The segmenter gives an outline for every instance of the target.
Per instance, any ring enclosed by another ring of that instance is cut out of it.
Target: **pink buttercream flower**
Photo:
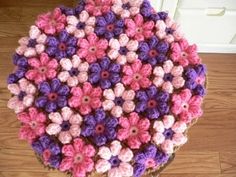
[[[65,27],[66,21],[66,16],[61,12],[60,8],[55,8],[53,12],[50,12],[39,15],[36,21],[36,25],[47,34],[54,34],[54,33],[62,31]]]
[[[19,80],[17,84],[9,84],[8,87],[9,91],[13,94],[13,96],[8,102],[8,106],[9,108],[14,110],[16,112],[14,113],[19,113],[23,111],[32,105],[34,100],[34,96],[36,92],[36,87],[31,83],[24,78],[20,80]]]
[[[137,59],[138,59],[138,56],[136,52],[138,48],[139,44],[137,40],[130,40],[128,36],[125,34],[121,34],[119,37],[119,39],[112,39],[109,41],[109,45],[111,49],[109,50],[108,55],[111,60],[116,60],[117,62],[118,63],[122,65],[127,63],[126,62],[132,63],[133,62]]]
[[[137,15],[140,11],[140,7],[143,2],[143,0],[131,0],[133,1],[127,0],[114,0],[114,5],[113,3],[112,9],[116,14],[121,16],[121,18],[128,18],[128,17]]]
[[[158,20],[155,25],[157,30],[156,33],[156,34],[160,39],[164,39],[165,40],[169,43],[171,43],[175,41],[178,41],[183,38],[183,35],[180,31],[179,25],[174,22],[170,17],[168,17],[164,20],[166,21],[160,20]]]
[[[75,34],[73,35],[78,38],[82,38],[86,36],[84,35],[88,35],[94,32],[94,28],[96,20],[94,16],[89,16],[88,12],[84,11],[82,11],[79,16],[79,18],[78,18],[75,16],[68,16],[67,18],[67,22],[68,24],[66,28],[67,32],[71,34]]]
[[[187,41],[188,40],[183,39],[177,42],[172,43],[171,48],[171,59],[176,62],[178,62],[184,67],[190,64],[198,64],[202,61],[201,60],[197,53],[197,47],[194,43],[194,45],[189,45]]]
[[[143,143],[148,143],[151,139],[151,137],[148,131],[150,126],[150,121],[146,118],[140,118],[137,113],[133,112],[129,115],[128,119],[127,117],[120,117],[119,122],[119,123],[122,128],[121,127],[118,131],[117,138],[121,141],[127,140],[127,144],[128,144],[130,148],[134,149],[138,149],[141,145]]]
[[[178,89],[184,86],[185,81],[183,77],[182,78],[182,74],[184,70],[182,66],[174,66],[173,62],[170,60],[166,60],[161,68],[161,66],[156,66],[153,71],[153,73],[156,77],[154,78],[153,82],[156,86],[157,87],[162,87],[163,90],[169,93],[173,93],[174,88]]]
[[[152,68],[150,64],[146,64],[142,65],[142,63],[140,60],[136,60],[135,62],[130,65],[125,65],[123,68],[123,73],[125,74],[122,79],[123,84],[126,85],[130,85],[131,88],[136,91],[140,89],[141,88],[146,88],[150,86],[151,84],[151,82],[148,77],[150,76],[152,72]]]
[[[89,66],[90,65],[86,62],[82,62],[80,58],[76,55],[75,54],[72,58],[72,60],[67,58],[64,58],[60,60],[60,63],[62,67],[62,71],[58,74],[58,77],[61,82],[67,82],[68,86],[73,87],[77,86],[79,83],[83,83],[87,81],[88,77],[88,73],[87,73]]]
[[[106,55],[105,50],[107,49],[108,45],[108,41],[104,39],[99,39],[96,35],[95,33],[91,33],[87,38],[88,39],[84,39],[84,38],[79,40],[78,43],[79,48],[80,48],[77,53],[78,55],[81,59],[85,59],[88,63],[92,63],[97,61],[97,59],[99,59],[105,56]]]
[[[86,1],[85,10],[88,12],[92,15],[95,16],[99,16],[103,14],[108,12],[111,8],[112,2],[112,0],[88,0]]]
[[[194,119],[198,118],[202,115],[202,111],[201,106],[203,99],[201,96],[192,96],[192,94],[190,90],[188,89],[184,89],[178,94],[174,94],[172,98],[173,105],[171,109],[171,110],[175,115],[179,116],[181,120],[187,123],[189,123]]]
[[[17,42],[21,45],[16,49],[16,53],[20,55],[24,55],[26,57],[32,57],[38,55],[36,54],[41,54],[45,49],[45,45],[47,37],[44,33],[43,35],[40,30],[35,26],[31,26],[29,33],[29,37],[23,37]]]
[[[153,30],[153,29],[155,25],[153,21],[150,21],[144,22],[144,19],[142,15],[138,14],[134,17],[134,21],[133,19],[126,19],[125,22],[127,28],[126,30],[126,34],[130,37],[134,38],[135,40],[142,41],[145,39],[152,37],[154,35]]]
[[[46,80],[47,79],[52,79],[56,76],[57,72],[58,63],[56,59],[51,59],[46,53],[42,53],[39,58],[32,58],[28,59],[28,63],[31,68],[27,71],[25,75],[27,79],[32,80],[37,84],[41,82]]]
[[[162,121],[155,121],[153,125],[154,130],[156,131],[154,134],[152,138],[156,145],[160,146],[164,152],[170,154],[174,152],[174,148],[177,146],[180,146],[186,143],[187,141],[187,136],[185,135],[184,134],[187,129],[187,125],[183,121],[179,121],[175,122],[175,119],[173,115],[165,115]]]
[[[54,112],[49,114],[49,118],[52,122],[47,126],[46,131],[49,135],[58,135],[58,138],[61,143],[64,144],[70,143],[72,139],[78,137],[80,134],[81,130],[80,126],[82,122],[82,117],[77,113],[75,114],[72,109],[71,109],[68,107],[64,107],[63,109],[62,107],[61,113],[58,112]]]
[[[38,111],[36,108],[32,107],[30,108],[29,108],[27,112],[22,112],[17,115],[18,120],[20,120],[22,124],[21,129],[20,127],[19,135],[20,139],[28,140],[29,143],[32,143],[33,140],[38,137],[44,134],[45,132],[46,115],[43,113]]]
[[[82,139],[78,138],[76,140],[75,138],[73,145],[72,144],[66,145],[64,145],[62,149],[62,154],[63,152],[64,156],[60,165],[60,170],[64,172],[65,171],[71,171],[73,175],[73,177],[86,177],[86,173],[93,171],[94,167],[93,156],[94,156],[96,151],[95,150],[93,146],[89,144],[85,144],[85,143]]]
[[[133,168],[131,164],[130,163],[133,157],[133,152],[128,148],[122,148],[122,146],[120,142],[116,140],[112,142],[110,148],[109,148],[105,146],[99,148],[99,150],[98,154],[100,157],[95,166],[96,171],[99,173],[104,173],[108,172],[108,177],[128,177],[133,175]]]
[[[87,82],[85,82],[82,88],[78,86],[79,87],[73,87],[71,91],[72,95],[73,95],[69,100],[69,104],[71,107],[79,109],[80,113],[83,115],[90,113],[93,110],[91,109],[96,109],[100,107],[101,107],[102,103],[101,102],[102,91],[100,87],[93,88],[91,84]]]
[[[111,111],[111,114],[115,117],[119,117],[123,114],[123,110],[125,113],[129,113],[132,112],[135,108],[135,104],[133,100],[135,96],[135,92],[132,90],[125,90],[125,88],[122,83],[118,83],[117,85],[116,83],[114,90],[110,89],[108,89],[104,90],[103,94],[106,100],[102,103],[103,109],[106,110]]]

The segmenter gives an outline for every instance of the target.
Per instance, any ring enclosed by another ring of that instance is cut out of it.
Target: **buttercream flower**
[[[94,89],[90,83],[86,82],[85,82],[82,87],[82,89],[80,86],[72,88],[71,93],[73,95],[69,100],[69,105],[74,108],[78,109],[82,115],[84,115],[88,114],[94,109],[100,108],[102,104],[101,101],[102,91],[100,87],[95,87]]]
[[[58,169],[61,162],[61,149],[59,145],[50,137],[46,135],[42,135],[37,141],[35,141],[31,144],[33,149],[42,159],[44,164],[54,168]]]
[[[103,146],[99,148],[98,154],[100,158],[97,162],[95,166],[96,171],[99,173],[106,173],[107,171],[108,177],[128,177],[133,176],[133,168],[131,164],[131,161],[133,157],[133,152],[128,148],[122,148],[122,146],[120,142],[116,140],[111,143],[110,148]]]
[[[104,39],[100,39],[95,35],[97,34],[92,33],[86,37],[88,38],[86,39],[84,38],[79,40],[78,43],[79,49],[77,53],[77,54],[81,59],[85,59],[88,63],[92,63],[98,61],[96,60],[102,58],[106,55],[105,50],[107,49],[108,45],[108,41]]]
[[[151,139],[151,137],[148,131],[150,126],[150,121],[146,118],[140,118],[138,114],[135,112],[131,112],[128,117],[120,117],[119,119],[119,123],[121,127],[118,131],[117,136],[117,138],[121,141],[126,141],[130,148],[133,149],[137,149],[144,143],[148,143]]]
[[[27,112],[22,112],[17,115],[18,120],[20,120],[22,124],[21,129],[20,127],[19,135],[20,139],[23,139],[28,140],[29,144],[30,143],[38,137],[44,134],[46,125],[45,126],[46,120],[46,115],[43,113],[38,111],[36,108],[32,107],[30,108],[29,108]]]
[[[89,68],[89,75],[88,79],[91,84],[99,84],[99,85],[102,89],[106,89],[109,88],[117,83],[121,80],[120,75],[121,66],[119,64],[111,62],[111,61],[109,58],[105,57],[102,59],[97,63],[92,63]]]
[[[8,85],[8,89],[13,95],[13,96],[8,102],[7,106],[15,111],[15,113],[19,113],[23,111],[27,108],[31,106],[32,106],[33,102],[34,102],[34,98],[36,91],[36,90],[35,86],[24,78],[21,78],[17,83],[11,84]]]
[[[72,15],[68,16],[67,18],[67,22],[68,24],[66,28],[67,32],[71,34],[75,34],[73,35],[78,38],[82,38],[86,36],[84,35],[88,35],[93,32],[94,32],[95,21],[96,21],[95,17],[91,16],[89,16],[88,12],[84,11],[82,11],[79,15],[78,19],[76,16]]]
[[[82,126],[81,136],[82,134],[83,136],[91,139],[93,143],[94,143],[98,146],[101,146],[112,140],[114,140],[116,137],[116,126],[118,125],[118,121],[116,118],[106,115],[105,111],[101,109],[97,109],[94,114],[85,115],[84,119],[84,123]]]
[[[108,89],[104,90],[103,95],[104,96],[106,100],[102,103],[103,109],[106,111],[110,111],[113,116],[115,117],[119,117],[124,113],[122,112],[128,113],[132,112],[135,108],[135,104],[133,100],[135,96],[135,92],[132,90],[125,90],[125,88],[123,84],[119,83],[117,83],[114,88],[114,90],[112,89]]]
[[[191,64],[195,65],[200,63],[201,61],[201,60],[197,53],[197,46],[195,44],[191,45],[188,44],[187,40],[183,39],[181,41],[175,42],[171,44],[171,59],[175,62],[177,62],[184,67],[190,64]]]
[[[42,54],[38,57],[40,58],[32,58],[28,59],[29,68],[25,75],[27,79],[32,80],[37,84],[48,79],[52,79],[56,77],[57,71],[58,63],[56,59],[52,59],[45,53],[40,53]]]
[[[49,118],[51,121],[51,123],[47,126],[46,131],[49,135],[58,135],[58,138],[61,143],[64,144],[70,143],[73,138],[75,138],[79,136],[81,131],[80,126],[82,122],[82,118],[79,113],[74,113],[73,110],[68,107],[64,107],[61,109],[61,113],[57,112],[54,112],[49,114]]]
[[[154,66],[158,64],[163,63],[166,59],[167,61],[167,56],[166,56],[169,49],[169,45],[167,42],[160,40],[155,36],[152,36],[148,41],[144,42],[140,42],[138,51],[139,57],[139,58],[141,61],[150,63],[153,67]]]
[[[62,59],[63,58],[69,58],[73,56],[76,52],[77,50],[77,38],[71,35],[67,32],[64,30],[57,35],[59,36],[48,36],[46,46],[47,46],[45,51],[50,57],[54,57],[58,60]]]
[[[135,109],[137,113],[143,113],[147,118],[152,119],[157,119],[161,116],[168,113],[169,111],[169,107],[168,103],[169,99],[169,95],[167,92],[161,91],[158,90],[157,87],[152,85],[145,91],[143,90],[137,91],[136,96],[137,101]]]
[[[126,65],[123,67],[123,71],[124,75],[122,79],[123,84],[125,85],[129,85],[132,89],[136,91],[140,89],[141,88],[146,88],[150,86],[151,84],[151,82],[148,77],[151,75],[152,69],[151,65],[149,64],[141,64],[143,63],[139,60],[136,60],[135,62],[130,65]]]
[[[112,2],[112,0],[87,0],[85,6],[85,10],[90,14],[94,16],[99,16],[110,11]]]
[[[147,146],[141,151],[135,154],[134,159],[134,177],[140,177],[144,174],[147,169],[154,169],[158,166],[165,164],[168,161],[169,157],[168,155],[163,152],[154,145],[152,144],[150,144]]]
[[[116,0],[111,8],[113,11],[115,13],[120,16],[122,17],[120,18],[128,18],[128,17],[137,15],[140,11],[140,7],[143,1],[144,0],[135,0],[131,1],[127,0]]]
[[[98,36],[103,37],[104,37],[108,40],[112,39],[111,38],[119,36],[122,32],[123,34],[124,26],[124,20],[120,19],[117,19],[116,15],[111,11],[110,11],[103,16],[101,16],[97,17],[96,21],[95,32]]]
[[[155,121],[153,127],[156,132],[153,136],[152,138],[156,145],[160,146],[163,151],[168,154],[172,154],[174,152],[174,148],[177,146],[180,146],[186,143],[187,142],[187,138],[184,134],[187,128],[187,124],[182,121],[176,121],[175,123],[175,119],[173,115],[165,115],[162,121]]]
[[[58,79],[62,82],[67,82],[67,85],[71,87],[75,87],[76,86],[80,83],[83,83],[87,81],[88,79],[88,75],[87,70],[88,72],[89,64],[86,62],[82,62],[80,58],[76,55],[75,55],[71,58],[73,59],[65,58],[64,58],[60,60],[60,64],[62,68],[62,70],[58,75]]]
[[[45,49],[45,45],[47,37],[44,33],[43,35],[40,30],[35,26],[31,26],[29,33],[29,37],[23,37],[17,42],[21,45],[16,49],[16,53],[20,55],[24,55],[26,57],[32,57],[38,55],[36,54],[41,54]]]
[[[142,15],[138,14],[132,19],[125,19],[125,24],[127,28],[125,32],[128,36],[135,39],[136,40],[140,41],[144,41],[144,39],[147,39],[153,36],[154,33],[153,32],[154,25],[155,25],[153,21],[149,21],[145,22]]]
[[[8,76],[7,81],[8,84],[11,84],[16,83],[25,76],[26,71],[27,73],[28,63],[27,58],[23,56],[16,53],[13,56],[13,62],[15,66],[15,68],[12,73]]]
[[[60,170],[64,172],[65,171],[71,171],[73,175],[73,177],[86,177],[86,174],[94,169],[94,164],[93,159],[92,159],[96,152],[93,146],[89,144],[85,144],[85,143],[82,139],[78,138],[76,139],[75,139],[73,144],[65,145],[63,146],[62,151],[62,152],[64,156],[60,165]]]
[[[192,96],[192,94],[190,90],[188,89],[184,89],[178,94],[174,94],[172,97],[172,102],[173,104],[171,110],[174,114],[180,117],[180,120],[185,121],[183,122],[189,123],[194,119],[198,118],[202,115],[202,111],[201,106],[203,99],[201,96]]]
[[[41,108],[43,108],[46,112],[50,113],[55,111],[66,106],[67,106],[67,98],[70,92],[70,90],[68,86],[61,83],[59,79],[55,78],[49,82],[44,81],[39,84],[39,95],[35,102],[36,107]]]
[[[36,21],[36,25],[47,34],[55,34],[56,32],[60,32],[64,29],[66,22],[66,16],[61,12],[60,8],[55,8],[53,12],[49,12],[44,14],[39,15]]]
[[[119,39],[113,39],[115,38],[110,39],[109,44],[109,45],[111,49],[109,50],[107,55],[108,55],[111,60],[116,60],[116,62],[122,65],[126,64],[127,62],[131,63],[138,59],[138,55],[136,54],[139,44],[137,40],[130,40],[128,36],[125,34],[121,34],[119,37]]]
[[[182,76],[183,71],[184,71],[182,66],[181,65],[177,66],[174,66],[173,62],[170,60],[168,60],[164,62],[162,67],[160,66],[156,66],[153,71],[153,73],[155,76],[154,80],[153,81],[154,85],[159,88],[160,86],[162,89],[162,90],[169,93],[173,93],[174,88],[177,89],[178,89],[184,86],[185,81],[183,77]]]
[[[206,93],[206,91],[204,87],[206,75],[206,66],[202,64],[198,64],[200,65],[195,65],[197,66],[187,68],[184,73],[185,79],[186,77],[185,87],[191,90],[193,90],[194,94],[201,96],[204,96]]]

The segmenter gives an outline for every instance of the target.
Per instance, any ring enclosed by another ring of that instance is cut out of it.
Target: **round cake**
[[[50,12],[39,15],[29,31],[29,35],[20,39],[18,47],[13,57],[15,68],[8,78],[8,88],[12,95],[8,103],[8,107],[14,110],[21,125],[19,133],[20,139],[27,140],[42,163],[46,166],[70,174],[74,177],[84,177],[93,174],[99,174],[111,177],[140,177],[145,174],[159,170],[169,162],[178,148],[187,142],[187,130],[202,114],[201,107],[205,93],[206,66],[202,64],[195,44],[191,45],[182,34],[177,24],[170,18],[166,12],[156,12],[148,0],[85,0],[79,2],[77,6],[73,8],[61,6]]]

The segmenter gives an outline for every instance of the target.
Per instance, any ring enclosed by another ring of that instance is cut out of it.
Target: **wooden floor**
[[[192,128],[189,133],[189,142],[177,153],[175,161],[164,171],[161,177],[236,177],[236,55],[212,54],[202,54],[203,61],[208,65],[208,94],[205,100],[204,108],[205,113],[199,123]],[[0,93],[0,177],[65,177],[66,175],[55,171],[50,172],[44,169],[35,158],[33,153],[27,143],[18,140],[17,133],[20,125],[13,112],[6,108],[7,101],[10,95],[7,90],[5,81],[8,73],[10,73],[13,67],[11,64],[11,56],[17,44],[17,39],[22,36],[26,35],[30,24],[32,24],[36,15],[50,9],[59,4],[64,4],[70,6],[74,5],[72,0],[0,0]]]

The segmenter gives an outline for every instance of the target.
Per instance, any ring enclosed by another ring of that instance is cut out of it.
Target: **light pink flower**
[[[85,10],[90,14],[94,16],[98,16],[108,12],[111,8],[112,2],[112,0],[86,0]]]
[[[174,119],[173,115],[165,115],[162,121],[158,121],[160,120],[154,122],[153,127],[155,131],[154,135],[153,135],[152,139],[156,144],[157,145],[161,147],[164,152],[170,154],[174,152],[174,148],[177,146],[180,146],[186,143],[187,141],[187,136],[184,134],[187,128],[187,124],[182,121],[179,121],[175,122],[175,117]]]
[[[150,76],[152,72],[152,68],[150,64],[143,64],[142,66],[142,62],[140,60],[136,60],[135,62],[130,65],[126,65],[123,67],[123,71],[124,75],[122,79],[123,84],[126,85],[130,85],[131,88],[135,91],[139,90],[141,88],[146,88],[150,86],[151,84],[151,82],[148,77]]]
[[[94,16],[89,16],[88,12],[85,11],[85,10],[80,13],[79,18],[78,18],[75,16],[68,16],[67,18],[67,22],[68,24],[66,28],[67,32],[71,34],[75,34],[73,35],[78,38],[82,38],[86,36],[84,35],[88,35],[94,32],[94,28],[96,20]]]
[[[89,66],[90,65],[86,62],[82,62],[80,58],[76,55],[75,54],[72,58],[72,60],[67,58],[64,58],[60,60],[60,65],[61,63],[62,70],[58,75],[59,80],[62,82],[67,82],[68,86],[72,87],[76,86],[80,83],[83,83],[87,81],[88,77],[88,73],[87,73]]]
[[[157,21],[155,27],[156,25],[156,34],[160,39],[164,39],[165,40],[169,43],[171,43],[175,41],[178,41],[183,38],[183,35],[180,30],[179,25],[174,22],[170,17],[167,17],[165,21],[161,20],[159,20]]]
[[[137,15],[140,11],[140,7],[143,2],[143,0],[131,0],[133,1],[127,0],[114,0],[114,3],[112,7],[112,11],[116,13],[118,15],[122,17],[120,18],[128,18],[128,17]]]
[[[93,171],[94,167],[94,164],[93,159],[92,159],[96,152],[93,146],[89,144],[85,144],[85,143],[82,139],[78,138],[76,140],[75,138],[73,145],[72,144],[66,145],[64,145],[62,149],[62,154],[63,152],[64,156],[60,165],[60,170],[64,172],[65,171],[72,171],[73,177],[86,177],[86,174],[89,172]]]
[[[47,34],[54,34],[54,33],[62,31],[64,29],[66,22],[66,16],[61,12],[60,8],[55,8],[53,12],[49,12],[44,14],[39,15],[36,21],[36,25]]]
[[[138,48],[139,44],[137,40],[130,40],[128,36],[125,34],[121,34],[119,37],[119,39],[112,39],[109,41],[109,45],[111,49],[109,50],[108,55],[111,60],[116,60],[117,62],[118,63],[122,65],[127,63],[127,62],[131,63],[138,59],[138,56],[136,52]]]
[[[100,157],[95,166],[96,171],[99,173],[104,173],[108,172],[108,177],[128,177],[133,175],[133,168],[131,164],[130,163],[133,157],[133,152],[128,148],[122,148],[122,146],[120,142],[116,140],[112,142],[110,148],[109,148],[105,146],[99,148],[99,150],[98,154]]]
[[[85,82],[82,87],[82,89],[80,86],[72,88],[71,92],[73,96],[69,99],[69,105],[74,108],[77,108],[83,116],[84,115],[89,113],[93,110],[91,109],[96,109],[100,107],[101,107],[102,103],[101,102],[102,91],[100,87],[93,88],[91,84],[87,82]]]
[[[46,53],[42,53],[39,57],[40,58],[32,58],[28,59],[28,63],[31,68],[27,71],[25,75],[27,79],[32,80],[37,84],[48,79],[52,79],[56,76],[57,72],[58,63],[56,59],[51,59]]]
[[[142,15],[138,14],[134,17],[134,21],[133,19],[125,19],[125,23],[127,28],[126,30],[126,34],[130,37],[134,38],[135,40],[142,41],[145,39],[152,37],[154,35],[153,30],[153,29],[155,25],[153,21],[150,21],[144,22],[144,19]]]
[[[28,140],[29,143],[32,143],[33,140],[38,137],[45,133],[45,129],[46,117],[43,113],[38,111],[36,108],[32,107],[30,108],[29,108],[27,112],[22,112],[17,115],[18,120],[20,120],[22,124],[21,129],[20,127],[19,135],[20,139]]]
[[[130,148],[133,149],[138,149],[141,145],[142,143],[146,143],[150,141],[151,139],[151,137],[148,131],[149,130],[150,122],[147,118],[143,118],[141,119],[137,113],[133,112],[131,113],[130,113],[129,117],[120,117],[119,122],[119,123],[122,128],[121,127],[118,131],[117,138],[121,141],[127,140],[127,142]]]
[[[171,48],[171,58],[174,62],[178,62],[184,67],[190,64],[194,64],[195,65],[200,63],[201,61],[201,60],[197,53],[197,47],[194,43],[194,45],[189,45],[187,41],[188,40],[183,39],[177,42],[172,43]]]
[[[103,109],[107,111],[107,110],[112,112],[110,113],[115,117],[119,117],[123,114],[123,110],[125,113],[129,113],[132,112],[135,108],[135,104],[133,100],[135,96],[135,92],[132,90],[125,90],[125,88],[122,83],[118,83],[119,84],[116,84],[114,89],[115,90],[109,89],[104,90],[103,95],[104,96],[106,100],[102,103]]]
[[[58,138],[62,144],[66,144],[71,142],[72,139],[78,137],[80,134],[81,130],[80,126],[82,122],[82,118],[79,113],[74,113],[73,110],[68,107],[64,107],[63,109],[62,107],[61,113],[57,112],[54,112],[49,114],[49,118],[52,122],[47,126],[46,131],[49,135],[58,135]]]
[[[182,74],[184,70],[182,66],[174,66],[173,62],[170,60],[166,60],[161,68],[161,66],[156,66],[153,71],[153,73],[156,77],[154,78],[153,82],[156,86],[157,87],[162,87],[163,90],[169,93],[173,93],[174,88],[178,89],[184,86],[185,81],[183,77],[182,78]]]
[[[17,84],[9,84],[8,87],[9,90],[13,96],[8,102],[8,106],[9,108],[14,110],[16,112],[14,113],[19,113],[23,111],[32,105],[34,100],[34,96],[36,92],[36,89],[34,85],[25,79],[24,78],[20,80],[19,80]]]
[[[97,59],[99,59],[105,56],[106,55],[105,50],[107,49],[108,45],[108,41],[104,39],[100,39],[95,35],[97,34],[91,33],[88,37],[87,35],[87,39],[80,39],[78,42],[79,49],[77,53],[77,54],[81,59],[85,59],[88,63],[92,63],[97,61]]]
[[[29,37],[23,37],[17,42],[21,45],[16,49],[16,53],[20,55],[24,55],[26,57],[32,57],[38,55],[36,54],[41,54],[45,49],[45,45],[47,37],[44,33],[43,35],[40,30],[35,26],[31,26],[29,33]]]
[[[187,123],[189,123],[194,119],[198,118],[202,115],[202,111],[201,106],[203,99],[201,96],[192,96],[192,94],[190,90],[188,89],[184,89],[178,94],[174,94],[172,98],[172,101],[173,105],[171,109],[171,110],[175,115],[179,116],[181,120]]]

